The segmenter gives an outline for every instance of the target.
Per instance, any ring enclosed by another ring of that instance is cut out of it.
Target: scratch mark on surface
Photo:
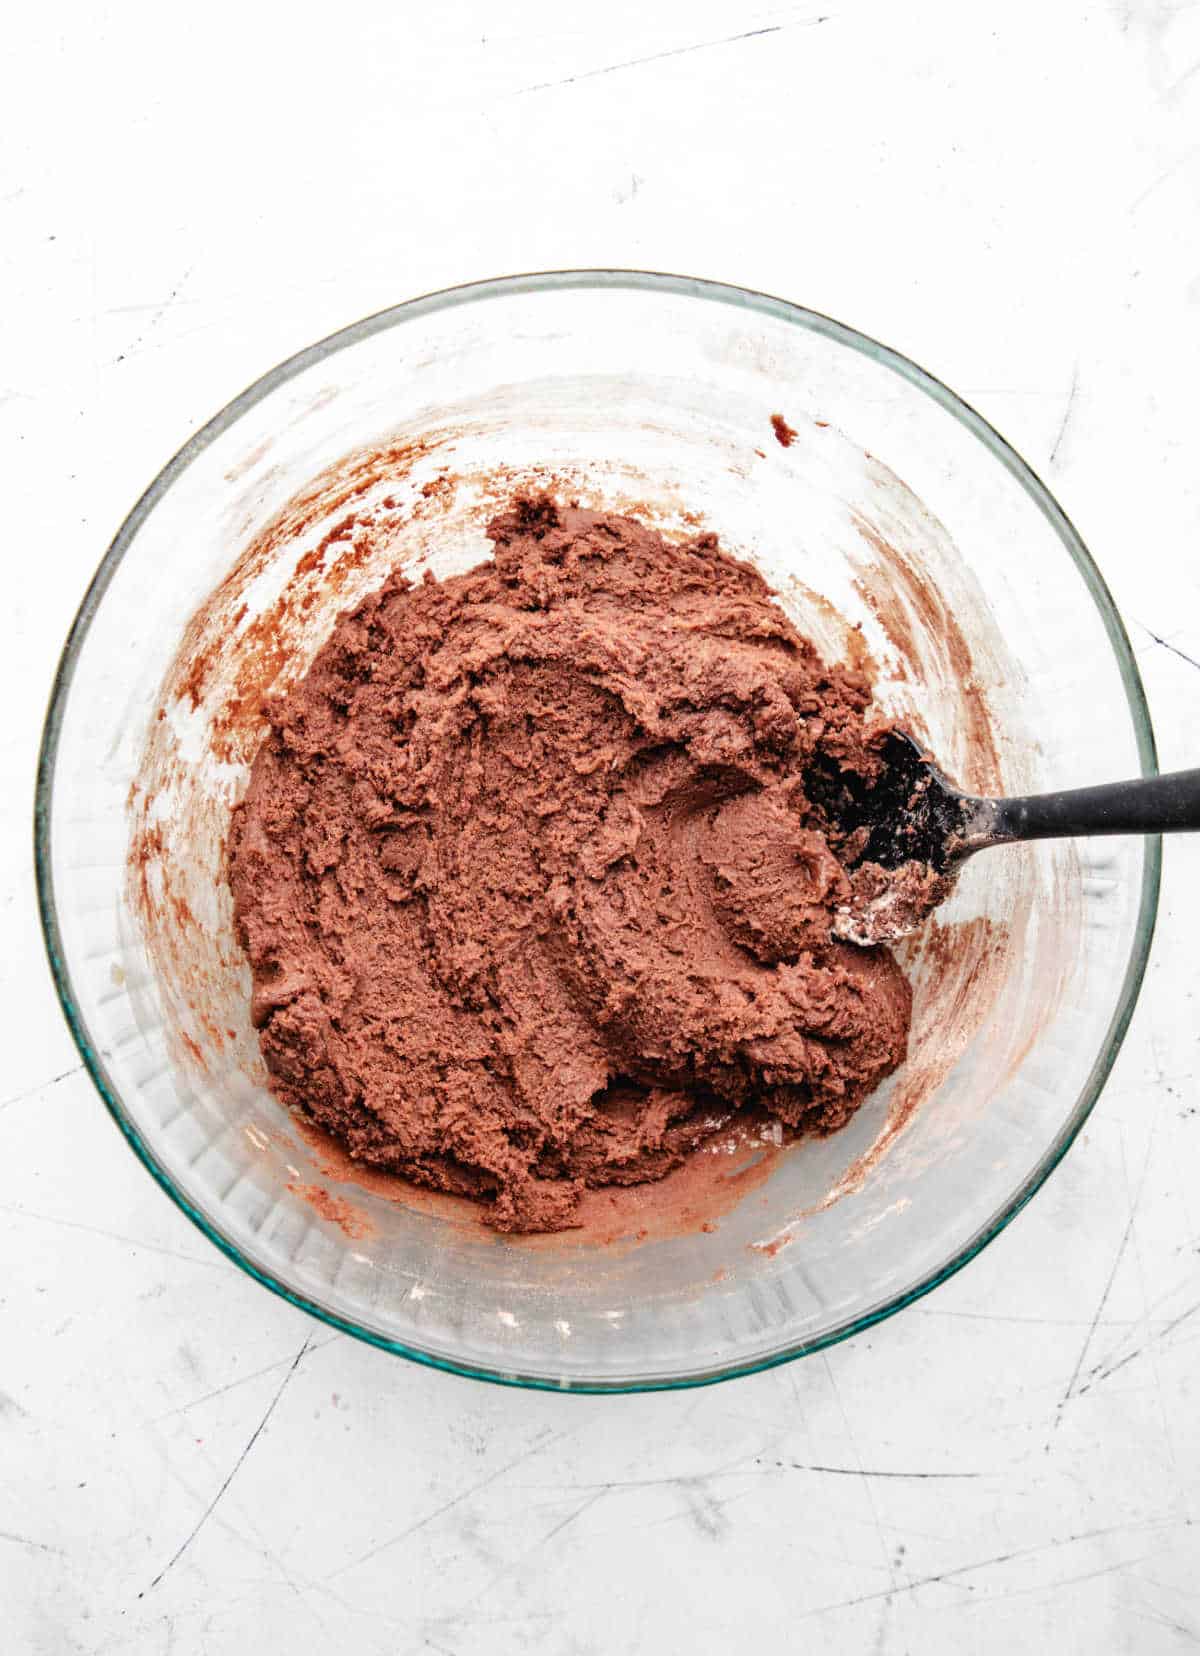
[[[77,1063],[67,1070],[21,1093],[0,1101],[0,1111],[33,1097],[55,1086],[62,1081],[82,1071],[84,1067],[82,1063]]]
[[[555,1538],[610,1492],[608,1486],[600,1485],[581,1503],[515,1560],[510,1559],[487,1580],[480,1589],[449,1616],[437,1619],[460,1632],[461,1626],[475,1619],[470,1613],[489,1596],[499,1583],[524,1567],[527,1560],[542,1550]],[[488,1620],[510,1620],[523,1618],[494,1618]]]
[[[771,1469],[759,1471],[746,1467],[739,1469],[718,1468],[710,1472],[694,1474],[678,1474],[646,1479],[613,1480],[597,1484],[581,1484],[574,1486],[578,1491],[597,1489],[608,1494],[653,1487],[678,1487],[699,1482],[713,1482],[733,1478],[759,1478],[773,1476]],[[522,1484],[523,1489],[548,1487]],[[558,1490],[561,1485],[551,1486]]]
[[[732,36],[692,43],[640,57],[583,71],[557,80],[539,83],[516,89],[512,96],[518,96],[555,88],[699,51],[783,32],[785,28],[816,26],[831,20],[825,15],[802,20],[786,25],[778,24],[739,33]]]
[[[1156,1114],[1148,1141],[1136,1191],[1132,1196],[1128,1219],[1100,1300],[1092,1318],[1069,1382],[1057,1406],[1051,1430],[1051,1438],[1061,1425],[1066,1404],[1075,1396],[1081,1372],[1105,1306],[1111,1293],[1119,1267],[1130,1242],[1137,1216],[1138,1209],[1145,1186],[1159,1118]],[[1125,1154],[1123,1131],[1121,1140],[1122,1160]],[[1048,1439],[1044,1452],[1049,1453],[1051,1443]]]
[[[181,1416],[202,1405],[255,1380],[276,1371],[290,1360],[286,1356],[250,1373],[236,1378],[156,1417],[152,1417],[148,1424],[157,1425],[167,1420]],[[308,1350],[311,1354],[344,1337],[338,1332],[334,1332],[324,1339],[310,1343]]]
[[[726,1508],[753,1497],[757,1491],[744,1489],[719,1499],[701,1486],[704,1480],[680,1480],[679,1486],[685,1502],[684,1509],[633,1527],[639,1530],[659,1528],[688,1522],[700,1539],[719,1543],[726,1539],[730,1526],[724,1515]]]
[[[308,1351],[312,1337],[309,1332],[260,1420],[228,1474],[188,1535],[164,1567],[143,1592],[138,1594],[139,1599],[158,1586],[192,1544],[218,1505],[268,1423],[302,1360]]]
[[[1197,1302],[1168,1323],[1145,1342],[1117,1361],[1094,1371],[1085,1384],[1080,1386],[1076,1395],[1081,1396],[1093,1387],[1110,1377],[1151,1347],[1159,1343],[1176,1328],[1200,1311],[1200,1302]]]
[[[1104,1527],[1033,1545],[911,1580],[902,1584],[800,1612],[796,1619],[804,1619],[891,1597],[898,1592],[909,1593],[926,1586],[950,1580],[1008,1563],[1050,1552],[1084,1541],[1131,1530],[1148,1530],[1181,1524],[1190,1525],[1191,1519],[1169,1518],[1141,1524],[1126,1524]]]
[[[538,1544],[539,1548],[543,1548],[564,1531],[572,1525],[609,1493],[604,1487],[593,1493],[547,1533]]]
[[[227,1263],[222,1257],[206,1258],[189,1255],[100,1227],[56,1216],[39,1213],[14,1205],[0,1204],[0,1213],[9,1213],[18,1217],[98,1236],[140,1250],[179,1260],[198,1267],[221,1270],[227,1269]]]
[[[17,1533],[0,1530],[0,1542],[6,1542],[23,1547],[28,1550],[63,1556],[64,1549]]]
[[[871,1511],[872,1522],[881,1552],[885,1560],[892,1591],[896,1590],[898,1583],[892,1551],[884,1535],[884,1529],[873,1486],[869,1478],[864,1478],[864,1486]],[[862,1456],[827,1354],[823,1354],[822,1359],[830,1386],[839,1409],[850,1445],[861,1473],[863,1469]]]
[[[162,303],[150,318],[145,327],[126,348],[114,360],[114,364],[122,361],[136,352],[148,336],[161,322],[173,305],[180,292],[195,270],[197,264],[193,262],[185,271]]]
[[[863,1468],[851,1466],[838,1466],[821,1464],[777,1461],[776,1466],[824,1474],[868,1478],[914,1479],[918,1480],[971,1479],[994,1475],[980,1471],[919,1471]]]
[[[1143,1349],[1148,1344],[1152,1349],[1151,1364],[1163,1438],[1173,1465],[1175,1458],[1170,1425],[1163,1395],[1157,1345],[1151,1339],[1143,1342]],[[1148,1330],[1151,1305],[1140,1232],[1135,1229],[1132,1239],[1132,1247],[1141,1298],[1141,1327]],[[1137,1212],[1147,1180],[1147,1176],[1160,1116],[1157,1110],[1153,1117],[1138,1189],[1133,1205],[1133,1212]],[[1163,1079],[1161,1061],[1157,1046],[1155,1021],[1152,1016],[1149,1027],[1149,1041],[1152,1058],[1159,1082]],[[1123,1173],[1128,1187],[1128,1169],[1123,1131],[1120,1137]],[[1159,1093],[1160,1102],[1163,1095],[1160,1084]]]
[[[1093,1315],[1066,1388],[1057,1406],[1052,1431],[1057,1431],[1061,1423],[1066,1403],[1072,1398],[1089,1349],[1129,1241],[1135,1217],[1131,1211],[1100,1299]]]
[[[1039,1594],[1113,1575],[1125,1570],[1134,1569],[1140,1564],[1159,1555],[1159,1548],[1130,1559],[1112,1561],[1089,1571],[1056,1578],[1052,1581],[1039,1582],[1019,1587],[1005,1587],[1002,1597],[1005,1603],[1017,1598],[1034,1594]]]
[[[1128,211],[1132,214],[1163,184],[1200,153],[1200,146],[1193,146],[1156,176],[1152,181],[1134,200],[1130,205]]]
[[[423,1640],[422,1648],[435,1652],[435,1656],[454,1656],[454,1653],[436,1642],[426,1635]]]
[[[1154,643],[1174,654],[1193,667],[1200,668],[1200,662],[1171,643],[1143,623],[1138,623]]]
[[[1200,1603],[1200,1592],[1180,1586],[1177,1582],[1165,1582],[1161,1576],[1144,1569],[1139,1572],[1139,1584],[1151,1587],[1163,1593],[1173,1593],[1180,1597]],[[1148,1557],[1148,1561],[1154,1561],[1161,1557],[1173,1555],[1174,1549],[1169,1545],[1155,1550]]]
[[[907,1312],[911,1316],[933,1317],[1001,1323],[1028,1324],[1057,1328],[1087,1327],[1088,1318],[1064,1318],[1053,1316],[1022,1315],[937,1309],[914,1306]],[[1137,1319],[1111,1319],[1105,1326],[1131,1326]]]
[[[1129,1204],[1129,1229],[1135,1223],[1145,1189],[1154,1148],[1162,1116],[1161,1110],[1155,1110],[1144,1153],[1136,1190],[1131,1192],[1126,1153],[1124,1128],[1119,1128],[1122,1166]],[[1143,1307],[1141,1316],[1133,1327],[1136,1333],[1126,1335],[1088,1371],[1087,1379],[1090,1383],[1101,1368],[1110,1363],[1121,1345],[1145,1332],[1143,1346],[1152,1341],[1149,1325],[1150,1313],[1172,1296],[1169,1294],[1157,1297],[1152,1304],[1147,1301],[1143,1275],[1142,1284]],[[1158,1065],[1151,1025],[1151,1051]],[[1060,1404],[1060,1410],[1072,1394],[1069,1390]],[[1076,1381],[1073,1394],[1079,1395],[1080,1387]]]
[[[1185,1624],[1174,1619],[1145,1610],[1135,1609],[1131,1606],[1126,1606],[1127,1611],[1134,1616],[1182,1635],[1193,1643],[1200,1643],[1200,1634]]]
[[[1079,366],[1077,359],[1074,367],[1066,403],[1057,433],[1049,455],[1049,465],[1053,466],[1056,461],[1074,409],[1078,390]]]
[[[407,1634],[413,1631],[412,1616],[396,1616],[378,1608],[369,1608],[362,1604],[353,1603],[324,1584],[314,1583],[314,1589],[348,1615],[358,1618],[369,1618],[390,1628],[401,1629]],[[415,1650],[405,1645],[405,1656],[416,1656]]]
[[[461,1626],[469,1626],[484,1622],[490,1627],[494,1625],[522,1626],[527,1624],[558,1621],[561,1612],[551,1611],[539,1611],[524,1609],[514,1613],[498,1614],[489,1609],[478,1615],[468,1615],[467,1610],[483,1595],[477,1594],[464,1609],[455,1611],[451,1614],[429,1619],[436,1625],[447,1625],[457,1632]],[[375,1613],[358,1611],[359,1614]],[[394,1625],[409,1625],[398,1622]]]
[[[516,1467],[581,1429],[577,1426],[549,1437],[543,1437],[512,1460],[449,1499],[413,1523],[322,1578],[325,1582],[335,1580],[362,1564],[367,1562],[421,1530],[498,1480]]]
[[[280,1584],[288,1588],[301,1608],[317,1623],[324,1636],[323,1650],[331,1648],[332,1635],[328,1625],[317,1608],[306,1595],[310,1593],[331,1596],[321,1584],[307,1578],[301,1582],[290,1572],[279,1551],[272,1547],[267,1537],[249,1512],[243,1512],[242,1519],[245,1528],[258,1544],[262,1558],[273,1565],[279,1574]],[[240,1532],[222,1516],[215,1521],[236,1535]],[[310,1345],[309,1352],[317,1348]]]
[[[1200,71],[1200,58],[1167,87],[1164,96],[1167,100],[1173,98],[1178,91]]]
[[[756,1451],[732,1457],[705,1471],[672,1474],[647,1478],[611,1479],[573,1485],[574,1492],[593,1490],[612,1492],[655,1487],[675,1487],[689,1484],[708,1483],[727,1478],[757,1478],[774,1475],[771,1469],[755,1470],[763,1465],[766,1451],[773,1446],[773,1439],[760,1444]],[[546,1486],[521,1484],[526,1489]],[[563,1493],[561,1484],[554,1484],[553,1488]]]

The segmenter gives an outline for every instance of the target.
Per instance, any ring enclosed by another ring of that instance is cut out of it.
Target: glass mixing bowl
[[[799,625],[828,654],[871,666],[883,705],[928,739],[950,772],[973,788],[1054,789],[1154,769],[1153,737],[1123,624],[1080,538],[1038,478],[978,415],[914,364],[832,320],[762,294],[674,276],[600,271],[522,276],[436,293],[364,320],[286,361],[233,401],[167,464],[122,525],[84,600],[63,654],[47,717],[36,798],[37,873],[49,957],[66,1016],[99,1091],[138,1157],[204,1233],[255,1278],[340,1329],[429,1364],[500,1381],[586,1391],[684,1386],[747,1372],[829,1345],[914,1300],[963,1265],[1030,1199],[1078,1133],[1108,1074],[1140,986],[1156,911],[1159,842],[1133,838],[991,850],[968,864],[952,901],[901,954],[916,993],[910,1060],[839,1134],[784,1149],[716,1141],[688,1223],[658,1222],[676,1198],[647,1186],[636,1209],[612,1205],[606,1229],[539,1240],[495,1237],[450,1203],[352,1177],[266,1091],[221,862],[228,819],[262,730],[261,697],[303,672],[334,621],[396,562],[443,577],[486,557],[485,520],[519,483],[546,481],[589,504],[636,510],[671,533],[707,528],[762,569]]]

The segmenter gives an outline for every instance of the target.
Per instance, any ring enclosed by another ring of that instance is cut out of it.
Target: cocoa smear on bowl
[[[321,1218],[338,1227],[350,1240],[361,1240],[373,1234],[374,1228],[366,1212],[344,1198],[334,1195],[319,1185],[289,1181],[286,1188],[292,1193],[308,1203]]]
[[[911,555],[900,548],[863,512],[854,512],[851,519],[872,555],[860,561],[854,587],[878,620],[894,649],[894,672],[903,680],[918,663],[938,681],[955,685],[970,773],[956,778],[963,787],[977,793],[999,793],[1003,786],[996,736],[989,706],[981,686],[974,654],[958,621],[940,591]],[[916,720],[910,720],[911,734],[927,735]]]
[[[588,1190],[582,1197],[570,1231],[503,1236],[504,1246],[559,1254],[601,1246],[617,1252],[720,1228],[718,1223],[765,1183],[796,1140],[762,1112],[739,1112],[696,1153],[656,1183]],[[401,1175],[373,1168],[353,1159],[337,1139],[297,1112],[290,1112],[290,1123],[312,1154],[316,1171],[334,1184],[433,1218],[477,1242],[499,1245],[502,1235],[483,1222],[478,1202],[418,1185]],[[367,1210],[342,1194],[336,1200],[368,1234],[376,1229]]]

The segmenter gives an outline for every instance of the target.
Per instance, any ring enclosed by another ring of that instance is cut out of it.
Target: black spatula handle
[[[1190,769],[1151,777],[1060,792],[990,801],[996,810],[987,838],[996,841],[1028,840],[1085,835],[1144,834],[1200,830],[1200,769]]]

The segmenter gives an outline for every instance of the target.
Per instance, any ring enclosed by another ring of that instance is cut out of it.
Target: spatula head
[[[820,768],[806,777],[806,794],[828,823],[831,842],[849,877],[852,898],[836,912],[832,932],[842,940],[866,946],[889,942],[915,931],[950,891],[955,864],[962,851],[962,834],[975,802],[951,785],[912,738],[902,731],[891,731],[883,742],[880,771],[870,779],[832,767]]]
[[[954,860],[958,842],[970,813],[971,799],[953,786],[909,734],[895,729],[887,734],[881,750],[882,768],[873,780],[832,768],[808,775],[805,788],[810,798],[844,837],[843,857],[849,868],[870,862],[890,871],[910,862],[924,863],[938,873],[945,873]]]

